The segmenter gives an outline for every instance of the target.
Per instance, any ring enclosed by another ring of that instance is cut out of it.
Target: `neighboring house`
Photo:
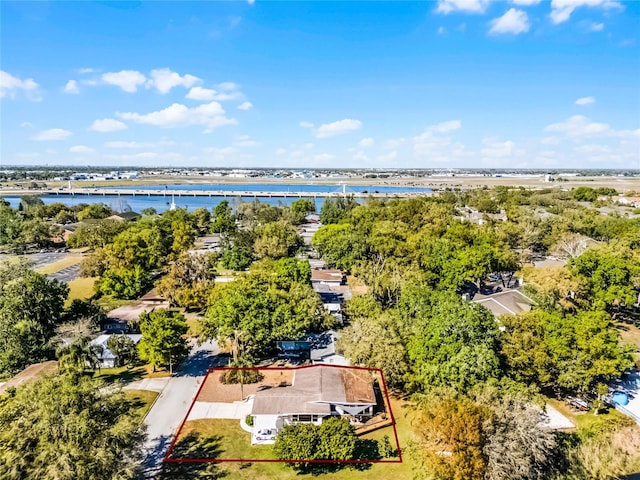
[[[113,333],[129,333],[130,329],[129,323],[127,321],[113,318],[108,318],[100,322],[100,327],[103,332],[112,334]]]
[[[189,249],[189,254],[201,254],[215,252],[221,252],[221,236],[218,234],[214,234],[210,235],[197,237],[194,243],[193,248]]]
[[[336,352],[336,346],[335,342],[339,335],[337,332],[331,330],[319,336],[321,340],[329,340],[327,341],[319,342],[314,344],[310,353],[310,359],[313,364],[323,364],[347,366],[350,365],[350,361],[345,357]]]
[[[335,269],[313,269],[311,273],[311,278],[312,284],[334,285],[338,286],[343,285],[345,281],[345,277],[342,271]]]
[[[145,294],[139,299],[143,304],[147,305],[164,306],[167,302],[166,298],[158,293],[156,288],[154,288]]]
[[[621,205],[631,206],[632,207],[636,208],[640,208],[640,197],[636,196],[634,197],[618,196],[614,196],[610,198],[612,201]]]
[[[518,315],[518,314],[530,311],[535,302],[517,289],[514,289],[488,295],[476,295],[473,301],[485,307],[491,311],[496,318],[505,314]]]
[[[499,221],[507,221],[506,211],[502,210],[497,214],[479,212],[477,209],[466,206],[458,209],[458,213],[460,213],[460,217],[457,217],[461,220],[465,220],[479,225],[484,225],[486,218]]]
[[[292,386],[276,387],[256,392],[253,398],[251,414],[254,420],[252,430],[252,442],[273,443],[278,430],[289,424],[298,423],[312,423],[318,425],[326,418],[333,416],[344,416],[355,423],[364,423],[373,416],[377,402],[371,374],[367,371],[340,366],[313,365],[294,370]]]
[[[135,212],[121,212],[108,217],[106,218],[110,220],[125,221],[129,222],[134,221],[135,221],[142,216],[141,215]]]
[[[58,362],[54,360],[30,365],[10,379],[4,383],[0,383],[0,396],[6,393],[8,389],[19,387],[29,382],[40,378],[57,370],[58,366]]]
[[[104,334],[99,336],[95,339],[91,341],[91,345],[98,346],[102,348],[102,352],[99,356],[100,366],[102,368],[113,368],[116,364],[116,357],[107,347],[107,343],[112,334]],[[139,342],[143,335],[137,334],[124,334],[128,337],[136,344]]]

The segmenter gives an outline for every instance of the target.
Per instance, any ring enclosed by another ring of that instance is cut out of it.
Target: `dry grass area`
[[[36,271],[43,274],[52,274],[60,271],[66,268],[80,263],[83,258],[83,254],[68,254],[62,259],[39,268]]]
[[[293,371],[284,369],[261,369],[260,372],[264,377],[260,382],[249,384],[244,384],[241,389],[240,384],[222,384],[221,377],[224,372],[219,370],[213,372],[208,375],[197,399],[198,401],[209,402],[232,402],[241,400],[249,395],[254,394],[262,387],[275,387],[279,386],[283,383],[290,385],[293,378]]]
[[[80,277],[69,282],[68,284],[69,290],[69,294],[65,306],[69,306],[74,299],[79,299],[83,300],[91,297],[95,294],[94,285],[97,277],[90,277],[84,278]]]
[[[640,349],[640,330],[637,326],[618,322],[615,325],[616,330],[619,332],[621,339],[624,344],[635,345],[636,348]]]

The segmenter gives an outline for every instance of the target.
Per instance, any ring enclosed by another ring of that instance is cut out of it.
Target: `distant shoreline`
[[[394,186],[417,187],[429,187],[435,190],[450,188],[458,188],[462,189],[501,186],[536,188],[574,188],[580,186],[603,187],[611,187],[621,192],[640,191],[640,177],[601,176],[585,177],[562,177],[563,181],[545,182],[544,175],[532,176],[487,176],[483,175],[447,176],[433,176],[402,178],[317,178],[311,179],[293,178],[271,178],[265,177],[245,178],[188,176],[141,176],[133,180],[82,181],[71,181],[73,188],[86,188],[106,186],[132,188],[145,185],[226,184],[260,184],[325,185]],[[31,180],[21,182],[5,182],[0,185],[0,195],[20,195],[22,190],[30,190]],[[50,188],[67,187],[68,181],[36,181],[40,184],[45,184]],[[16,184],[25,186],[17,189]]]

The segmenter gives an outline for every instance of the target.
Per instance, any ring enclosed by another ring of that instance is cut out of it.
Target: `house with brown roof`
[[[312,284],[337,285],[342,285],[345,280],[345,276],[341,270],[333,269],[312,269],[311,274],[311,278]]]
[[[289,424],[298,423],[312,423],[318,425],[325,419],[336,415],[348,417],[354,424],[363,423],[372,417],[377,402],[373,384],[373,379],[370,371],[341,366],[314,365],[295,369],[291,386],[269,388],[255,393],[251,413],[253,420],[252,443],[273,443],[278,430]]]
[[[121,212],[107,217],[107,219],[111,220],[122,221],[126,221],[128,222],[135,221],[142,216],[141,215],[135,212],[129,211],[131,212]]]

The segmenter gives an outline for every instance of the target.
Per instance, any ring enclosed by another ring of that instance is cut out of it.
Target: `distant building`
[[[142,216],[141,215],[135,212],[121,212],[108,217],[106,219],[120,221],[126,221],[128,222],[135,221]]]
[[[343,285],[345,281],[345,276],[341,270],[333,269],[315,269],[310,273],[312,273],[311,280],[313,284],[336,285]]]
[[[91,345],[97,346],[101,347],[101,352],[98,358],[100,362],[100,368],[112,368],[116,365],[117,361],[117,357],[107,347],[107,341],[111,338],[112,334],[104,334],[99,336],[95,339],[90,342]],[[142,335],[138,334],[124,334],[129,338],[136,344],[142,339]]]
[[[496,318],[504,314],[516,315],[530,311],[535,302],[517,289],[513,289],[489,295],[477,295],[473,301],[485,307],[491,311]]]

